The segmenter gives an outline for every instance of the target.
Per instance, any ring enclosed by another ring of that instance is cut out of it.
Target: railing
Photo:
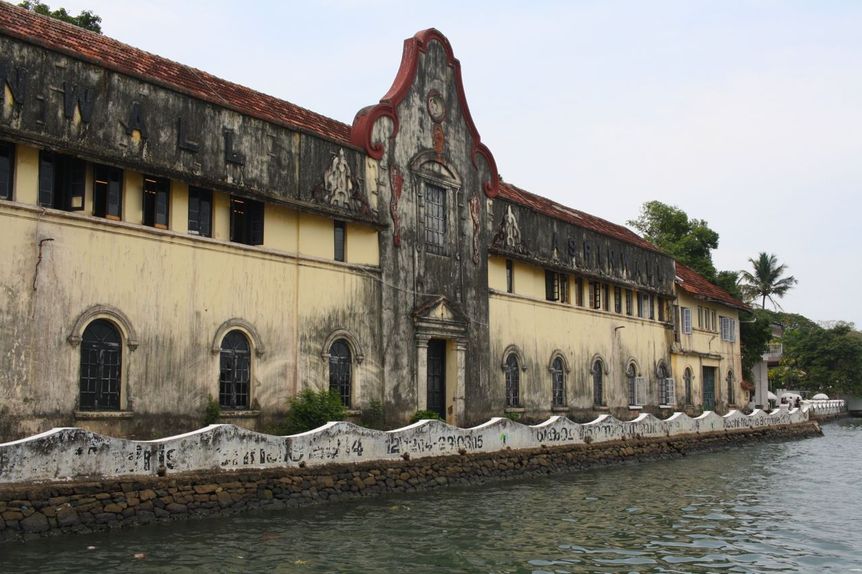
[[[846,411],[846,405],[845,400],[833,399],[827,400],[803,400],[801,408],[811,415],[817,417],[824,417],[840,415]]]

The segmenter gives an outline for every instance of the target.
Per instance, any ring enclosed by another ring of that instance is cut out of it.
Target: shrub
[[[277,426],[280,435],[303,433],[318,427],[328,422],[343,420],[347,411],[338,395],[327,390],[317,391],[310,389],[305,389],[289,401],[288,410],[282,424]]]
[[[440,420],[440,416],[436,411],[424,410],[418,410],[411,419],[411,424],[425,419],[436,420]]]
[[[219,403],[209,394],[204,413],[203,425],[208,425],[218,423],[221,415],[221,409]]]
[[[503,416],[506,418],[515,422],[520,422],[523,417],[522,413],[516,412],[505,412]]]
[[[380,430],[384,430],[385,426],[384,414],[384,410],[382,402],[378,400],[371,400],[366,407],[367,408],[362,409],[360,416],[360,424],[366,428]]]

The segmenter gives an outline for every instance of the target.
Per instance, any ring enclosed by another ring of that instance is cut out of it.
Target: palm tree
[[[748,300],[752,301],[759,297],[761,298],[761,305],[764,309],[767,298],[773,304],[774,308],[781,309],[780,305],[774,300],[772,296],[783,297],[787,291],[797,284],[797,280],[792,276],[782,277],[788,267],[783,264],[779,265],[776,255],[761,252],[756,259],[750,258],[749,262],[753,265],[754,273],[747,271],[741,271],[739,279],[741,291]]]

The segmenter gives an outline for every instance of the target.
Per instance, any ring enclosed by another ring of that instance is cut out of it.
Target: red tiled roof
[[[656,246],[642,238],[632,231],[624,227],[592,215],[568,207],[541,196],[528,192],[513,185],[500,181],[499,186],[499,196],[514,203],[528,207],[544,215],[568,222],[582,227],[652,251],[661,252]]]
[[[722,303],[735,308],[746,310],[748,307],[725,290],[709,281],[692,269],[676,261],[676,271],[677,279],[676,284],[683,290],[693,295],[702,297]]]
[[[101,66],[119,73],[127,75],[269,122],[318,136],[345,146],[354,147],[350,139],[350,126],[288,102],[221,79],[207,73],[140,50],[107,37],[0,1],[0,33]]]

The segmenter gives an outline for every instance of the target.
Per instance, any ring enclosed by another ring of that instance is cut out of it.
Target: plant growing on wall
[[[346,409],[342,403],[339,395],[328,390],[317,391],[310,389],[305,389],[289,401],[288,410],[281,424],[277,426],[278,434],[284,435],[301,433],[321,426],[329,422],[343,420],[346,414]]]
[[[362,409],[360,416],[360,423],[363,427],[371,429],[384,430],[385,426],[384,410],[382,402],[376,399],[370,401],[366,407]]]
[[[221,409],[219,403],[209,394],[207,401],[206,407],[205,407],[203,423],[205,425],[215,424],[219,421],[221,414]]]
[[[417,422],[421,420],[440,420],[440,416],[436,411],[424,410],[417,410],[414,414],[411,419],[411,423]]]

